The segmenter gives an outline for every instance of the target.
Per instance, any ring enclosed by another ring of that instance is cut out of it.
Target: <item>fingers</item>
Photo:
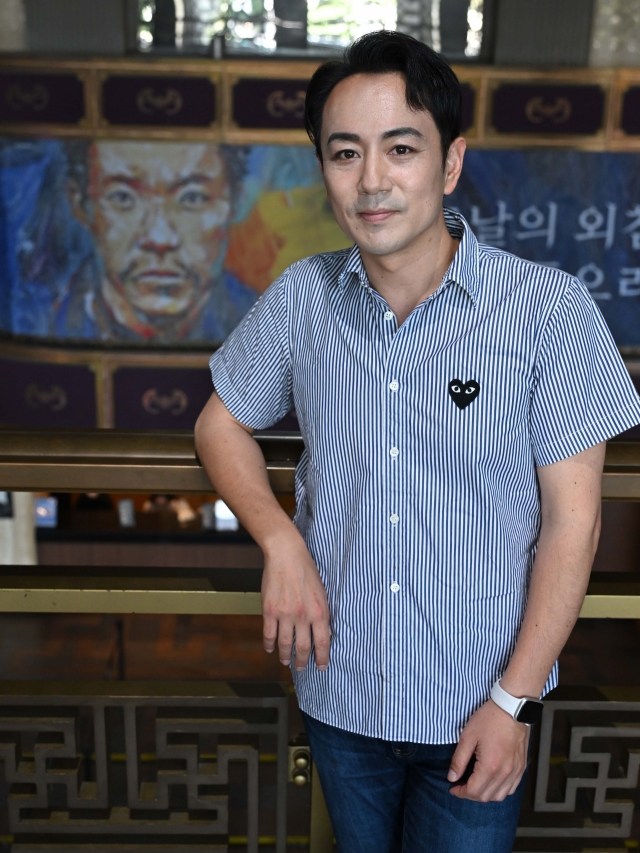
[[[269,653],[273,652],[277,643],[280,661],[284,665],[288,666],[291,662],[293,641],[295,635],[295,667],[297,671],[301,671],[308,665],[311,649],[315,651],[315,662],[318,669],[322,671],[328,669],[331,631],[327,620],[315,624],[312,632],[310,626],[301,624],[294,625],[283,620],[279,622],[275,616],[263,615],[263,648]]]
[[[296,644],[295,657],[295,670],[299,672],[305,669],[308,663],[311,650],[311,630],[309,625],[304,625],[296,624],[295,629]]]
[[[274,652],[278,631],[278,620],[273,616],[268,615],[264,612],[263,619],[263,646],[266,652],[270,653]]]
[[[328,668],[331,633],[328,618],[313,624],[313,640],[315,655],[315,662],[318,670],[324,671]]]
[[[457,797],[481,802],[502,801],[516,790],[526,769],[529,732],[522,724],[515,722],[489,700],[474,712],[464,729],[452,760],[448,780],[460,783],[451,787],[450,793]],[[473,753],[475,761],[467,780],[465,771]]]
[[[519,761],[516,767],[508,764],[503,766],[482,765],[476,763],[474,770],[465,785],[454,786],[449,792],[461,799],[468,799],[480,802],[500,802],[516,791],[524,773],[525,767]]]
[[[507,796],[514,794],[518,788],[522,779],[523,774],[524,776],[524,770],[521,774],[517,775],[507,793]]]
[[[281,620],[278,626],[278,649],[280,662],[287,667],[291,662],[293,639],[293,624],[287,621]]]
[[[447,777],[449,782],[455,782],[463,775],[474,753],[476,745],[473,738],[466,738],[462,736],[451,760],[450,767]]]

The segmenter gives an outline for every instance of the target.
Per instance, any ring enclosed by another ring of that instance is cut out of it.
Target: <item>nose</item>
[[[160,255],[163,255],[179,246],[179,236],[167,217],[162,204],[155,204],[152,208],[145,224],[145,230],[139,243],[142,248]]]
[[[388,175],[387,164],[384,155],[378,152],[365,152],[363,156],[362,168],[358,190],[361,194],[374,196],[380,193],[389,192],[391,189],[391,183]]]

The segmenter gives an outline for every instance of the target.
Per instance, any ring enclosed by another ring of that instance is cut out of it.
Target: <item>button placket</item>
[[[396,327],[396,315],[388,319],[388,328],[394,330],[386,361],[385,424],[382,451],[387,454],[384,474],[385,484],[385,501],[387,505],[386,538],[388,545],[385,561],[383,595],[385,600],[386,626],[384,643],[385,647],[385,695],[383,701],[385,705],[384,716],[391,722],[395,717],[402,688],[401,660],[403,639],[401,625],[404,607],[399,580],[403,535],[401,527],[404,523],[402,496],[399,492],[398,484],[400,479],[400,455],[401,419],[399,411],[402,401],[400,351],[401,337]]]

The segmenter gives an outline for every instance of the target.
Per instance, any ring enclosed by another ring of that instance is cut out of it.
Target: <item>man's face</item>
[[[380,256],[393,255],[424,239],[433,223],[442,215],[442,197],[455,189],[465,141],[459,139],[452,147],[455,162],[443,167],[440,135],[431,115],[425,111],[414,111],[406,103],[404,78],[399,73],[375,75],[354,75],[341,82],[333,89],[324,108],[321,137],[322,165],[327,195],[338,223],[344,232],[357,243],[362,252]]]
[[[216,268],[220,268],[226,249],[227,233],[231,210],[229,186],[218,146],[211,144],[199,144],[119,142],[98,142],[91,147],[89,194],[93,204],[92,228],[99,246],[109,284],[130,306],[153,322],[184,314],[202,298]]]

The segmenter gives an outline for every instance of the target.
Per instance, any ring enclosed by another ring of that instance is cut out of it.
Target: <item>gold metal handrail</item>
[[[214,490],[197,458],[191,432],[133,432],[110,430],[0,430],[0,488],[12,491],[84,491],[210,493]],[[27,575],[14,566],[0,569],[0,612],[59,612],[260,614],[260,593],[255,589],[218,589],[212,580],[184,569],[165,570],[163,577],[152,578],[135,568],[127,576],[101,567],[79,576],[62,567],[47,567]],[[640,618],[640,583],[628,576],[608,574],[593,578],[580,615],[584,618]],[[603,480],[603,499],[640,500],[640,443],[614,441],[608,445]],[[299,433],[264,432],[255,435],[264,455],[272,487],[277,493],[292,494],[295,468],[304,446]]]
[[[0,488],[12,491],[83,491],[211,493],[212,487],[196,456],[192,433],[188,431],[59,430],[35,430],[0,430]],[[604,500],[640,500],[640,442],[615,442],[608,443],[602,484]],[[303,449],[302,439],[299,433],[256,432],[255,437],[265,456],[272,488],[279,494],[293,494],[295,468]]]
[[[140,577],[140,568],[131,567],[129,576],[122,576],[121,569],[115,577],[107,567],[101,567],[99,576],[70,576],[66,567],[40,567],[37,574],[25,575],[23,568],[18,566],[0,567],[0,612],[45,613],[128,613],[198,615],[261,615],[261,596],[258,590],[232,589],[217,590],[215,580],[195,575],[188,569],[165,570],[162,578]],[[593,576],[579,617],[584,618],[640,619],[640,579],[634,580],[633,573],[599,573]],[[228,575],[233,577],[235,569],[228,569]]]
[[[213,488],[196,455],[192,431],[53,430],[34,430],[0,430],[0,488],[11,491],[92,491],[130,493],[164,492],[179,493],[211,493]],[[264,454],[272,487],[278,494],[292,493],[295,468],[303,449],[302,439],[298,433],[281,433],[268,431],[254,435]]]

